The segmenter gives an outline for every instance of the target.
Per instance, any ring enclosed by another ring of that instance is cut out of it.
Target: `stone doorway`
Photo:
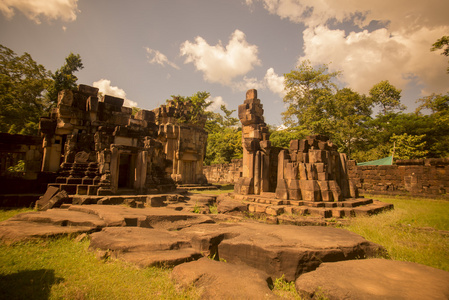
[[[184,164],[184,170],[182,178],[183,184],[190,184],[195,183],[196,179],[196,166],[197,162],[195,161],[185,161]]]
[[[120,156],[119,161],[118,184],[118,188],[121,189],[132,189],[134,184],[135,178],[135,166],[136,156],[132,154],[128,153],[121,153]]]

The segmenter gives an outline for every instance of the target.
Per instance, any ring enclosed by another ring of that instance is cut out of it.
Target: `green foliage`
[[[438,50],[443,49],[443,51],[441,54],[445,56],[449,56],[449,36],[443,36],[435,42],[432,46],[431,51],[435,51]],[[449,66],[447,69],[447,73],[449,73]]]
[[[8,172],[18,173],[19,172],[25,172],[25,161],[23,160],[19,160],[17,164],[15,166],[11,166],[8,168]]]
[[[210,206],[209,205],[209,210],[211,214],[218,214],[218,209],[217,204],[215,204]]]
[[[52,84],[49,86],[47,95],[46,96],[49,102],[53,104],[57,102],[58,97],[58,93],[63,90],[67,89],[71,90],[76,88],[77,77],[73,73],[83,69],[83,65],[79,54],[70,53],[65,59],[65,64],[60,68],[53,74],[51,76],[53,80]]]
[[[311,133],[306,129],[302,127],[295,127],[283,129],[279,129],[277,130],[271,126],[270,131],[270,140],[273,147],[289,148],[290,146],[290,141],[293,140],[299,140],[304,138]]]
[[[395,143],[396,147],[395,154],[395,159],[408,159],[423,158],[427,156],[429,150],[425,150],[426,145],[426,141],[423,141],[425,135],[409,135],[405,133],[401,135],[392,134],[391,141]]]
[[[137,107],[132,107],[132,116],[135,116],[137,113],[138,112],[142,109]]]
[[[34,210],[30,208],[16,208],[12,209],[4,208],[0,208],[0,222],[1,222],[10,218],[20,213],[29,212]]]
[[[179,96],[181,95],[176,96],[172,95],[172,99],[165,101],[168,103],[172,101],[180,107],[184,107],[185,111],[179,109],[179,115],[175,116],[177,120],[177,122],[181,123],[200,124],[204,121],[204,116],[206,116],[206,108],[212,104],[212,101],[208,101],[210,93],[204,91],[202,92],[198,92],[193,95],[189,97]],[[184,113],[187,112],[187,114]]]
[[[390,84],[388,80],[380,82],[372,87],[369,94],[374,104],[377,104],[381,106],[381,113],[386,114],[390,113],[397,109],[400,110],[404,110],[405,106],[400,103],[401,94],[402,90],[396,88]]]
[[[242,158],[243,153],[242,150],[242,133],[241,129],[231,127],[229,128],[225,127],[221,127],[220,130],[212,133],[209,133],[208,137],[208,141],[206,151],[206,156],[205,161],[206,165],[215,164],[229,163],[233,159]]]
[[[366,123],[371,120],[372,108],[371,110],[372,101],[368,98],[355,92],[348,88],[343,88],[345,89],[338,90],[334,97],[331,118],[333,125],[330,134],[331,140],[339,146],[339,151],[344,152],[351,156],[354,145],[363,140],[367,133]]]
[[[286,281],[284,275],[281,276],[283,277],[277,278],[274,280],[272,289],[274,294],[282,298],[292,299],[296,299],[300,300],[301,298],[296,289],[294,281],[290,282]]]
[[[205,162],[206,165],[215,164],[230,163],[232,159],[242,158],[243,152],[241,142],[242,144],[242,135],[241,128],[235,126],[239,123],[237,118],[231,117],[235,110],[228,110],[223,104],[220,109],[224,115],[217,113],[209,112],[205,128],[208,133],[208,137],[207,144]]]
[[[284,123],[288,126],[296,126],[300,125],[304,126],[314,134],[328,134],[331,127],[329,120],[329,114],[332,108],[333,96],[337,89],[336,84],[332,82],[339,74],[339,72],[329,73],[327,65],[325,65],[315,68],[311,66],[310,61],[303,61],[296,69],[284,75],[285,80],[284,82],[287,93],[283,100],[287,105],[287,109],[283,114]]]
[[[39,120],[50,104],[43,97],[44,92],[51,82],[49,72],[41,65],[36,63],[28,53],[19,56],[10,49],[0,44],[0,132],[15,134],[20,134],[37,135]]]

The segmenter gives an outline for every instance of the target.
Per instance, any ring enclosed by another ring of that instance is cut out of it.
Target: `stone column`
[[[259,195],[261,191],[261,151],[257,151],[256,156],[255,154],[254,173],[254,194]]]

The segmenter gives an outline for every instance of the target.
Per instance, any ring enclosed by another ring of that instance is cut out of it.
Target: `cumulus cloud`
[[[0,3],[0,10],[6,18],[11,19],[15,14],[16,10],[20,11],[28,18],[40,25],[42,17],[48,20],[53,20],[60,19],[67,22],[76,21],[78,11],[77,4],[78,0],[2,0]]]
[[[149,63],[152,64],[158,64],[165,67],[165,65],[168,65],[176,69],[179,69],[179,67],[174,63],[168,60],[167,56],[160,52],[161,51],[156,50],[146,47],[147,57]]]
[[[104,95],[108,95],[121,98],[124,99],[124,106],[131,107],[136,107],[137,103],[126,98],[126,94],[124,90],[117,87],[118,86],[113,86],[111,85],[111,81],[107,79],[100,79],[100,80],[93,83],[93,86],[99,89],[99,93],[100,92]]]
[[[391,33],[385,28],[380,29],[370,32],[366,30],[359,32],[351,32],[347,36],[343,30],[332,30],[324,26],[304,30],[304,50],[305,54],[303,58],[308,59],[313,63],[319,64],[331,61],[329,69],[333,71],[338,70],[344,70],[341,79],[358,92],[367,93],[373,85],[383,80],[387,79],[394,85],[404,89],[412,80],[417,80],[419,84],[424,86],[422,94],[432,92],[444,92],[447,88],[447,80],[444,76],[446,64],[445,58],[429,50],[431,44],[441,36],[440,28],[430,29],[424,27],[420,30],[404,35]]]
[[[244,76],[241,80],[237,81],[232,84],[232,89],[236,91],[246,91],[249,89],[265,89],[266,86],[264,81],[257,79],[259,78],[254,77],[250,77]]]
[[[433,0],[424,1],[418,0],[368,0],[364,1],[344,0],[324,0],[320,1],[312,0],[246,0],[247,5],[252,5],[254,1],[262,2],[266,10],[281,17],[297,23],[303,23],[307,26],[312,27],[325,24],[330,21],[342,22],[347,21],[351,21],[356,25],[363,27],[369,25],[371,21],[377,21],[384,22],[392,30],[402,29],[417,30],[423,26],[432,28],[447,25],[447,12],[449,9],[449,1]]]
[[[303,33],[304,45],[304,55],[300,59],[308,59],[313,63],[321,64],[331,62],[330,70],[343,70],[342,79],[353,88],[360,92],[366,92],[377,82],[387,79],[402,89],[412,82],[423,87],[422,94],[433,92],[443,92],[447,90],[447,81],[445,77],[447,62],[443,56],[429,51],[432,44],[439,38],[449,32],[449,25],[447,21],[447,11],[449,11],[449,1],[431,0],[427,1],[415,0],[370,0],[365,1],[343,0],[338,1],[330,0],[317,1],[313,0],[246,0],[247,5],[253,5],[257,2],[262,2],[265,9],[272,13],[296,23],[302,23],[307,26]],[[360,29],[350,32],[333,28],[344,22],[351,23]],[[368,30],[370,24],[376,24],[375,29]]]
[[[261,65],[258,56],[258,49],[256,45],[250,45],[246,40],[245,34],[239,30],[235,30],[231,36],[228,44],[224,47],[221,42],[215,45],[209,45],[207,41],[200,36],[196,37],[194,42],[186,41],[181,45],[180,50],[181,55],[186,57],[185,63],[193,63],[198,71],[203,72],[204,79],[209,82],[216,82],[225,85],[231,85],[234,78],[245,75],[257,65]]]
[[[284,76],[279,76],[279,75],[275,73],[273,68],[269,68],[266,73],[264,79],[265,83],[267,86],[269,90],[278,95],[282,98],[286,95],[286,93],[284,89]]]
[[[208,106],[206,110],[209,111],[214,111],[219,112],[221,107],[221,105],[223,105],[227,106],[227,104],[223,99],[221,96],[216,96],[218,97],[209,98],[206,100],[214,102],[209,106]]]

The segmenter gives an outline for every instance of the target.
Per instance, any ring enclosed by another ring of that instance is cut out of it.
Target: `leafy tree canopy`
[[[441,54],[445,56],[449,56],[449,36],[443,36],[435,42],[432,46],[431,51],[436,51],[442,49],[443,49],[443,52]],[[449,73],[449,66],[447,69],[447,73]]]
[[[399,135],[393,134],[390,141],[395,143],[395,151],[394,155],[396,159],[410,159],[423,158],[427,156],[428,152],[426,149],[426,141],[424,141],[425,135],[409,135],[406,133]]]
[[[13,134],[24,134],[33,135],[37,134],[38,130],[39,119],[50,104],[43,97],[44,92],[51,83],[50,74],[42,65],[36,63],[28,53],[19,56],[10,49],[0,44],[0,131]]]
[[[401,94],[402,90],[396,88],[390,84],[388,80],[380,82],[372,87],[369,94],[374,104],[377,104],[381,106],[381,113],[386,114],[392,112],[397,109],[402,111],[406,107],[400,103]]]
[[[310,61],[303,61],[296,69],[284,75],[284,82],[287,93],[284,98],[284,102],[287,106],[287,110],[283,114],[284,123],[288,126],[306,126],[308,130],[315,134],[327,134],[330,128],[329,119],[329,114],[332,108],[333,94],[337,91],[337,86],[333,81],[341,72],[329,73],[327,65],[325,65],[315,68],[311,65]]]
[[[53,80],[52,84],[48,88],[47,98],[49,102],[53,104],[57,102],[59,92],[65,89],[75,89],[78,78],[73,74],[76,72],[84,68],[79,54],[70,53],[65,59],[65,64],[60,68],[53,74],[51,76]]]
[[[222,114],[218,113],[209,112],[206,124],[206,131],[208,131],[208,138],[205,162],[207,165],[214,164],[230,163],[232,159],[241,158],[243,154],[242,149],[242,135],[241,128],[237,126],[239,124],[239,120],[231,115],[236,111],[234,110],[228,110],[223,104],[220,108]]]
[[[176,116],[178,122],[182,123],[186,123],[197,124],[204,122],[204,117],[207,117],[208,113],[206,110],[213,102],[209,100],[210,93],[204,91],[198,92],[189,97],[182,96],[178,95],[177,96],[171,95],[172,99],[167,99],[166,102],[168,103],[173,101],[176,105],[180,105],[185,107],[187,109],[183,112],[179,111],[180,115]]]

